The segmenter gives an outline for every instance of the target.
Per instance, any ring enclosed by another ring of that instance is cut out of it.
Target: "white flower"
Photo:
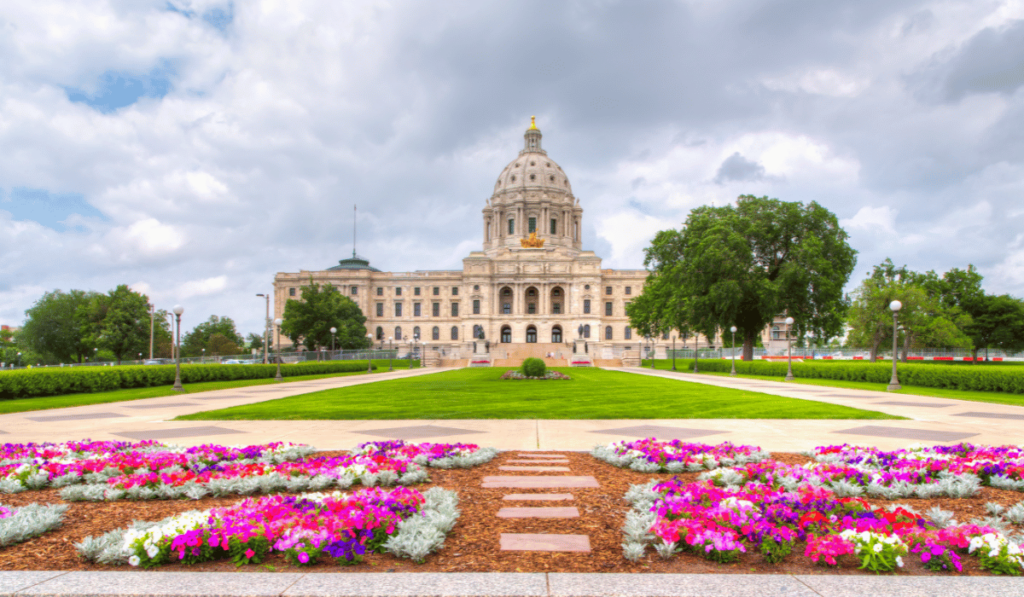
[[[141,560],[140,559],[137,555],[133,555],[129,558],[128,563],[132,566],[139,566]]]
[[[999,551],[995,549],[990,551],[989,550],[988,556],[993,558],[998,557],[999,553]]]
[[[876,543],[872,548],[874,552],[879,553],[884,549],[880,543]]]
[[[896,562],[898,566],[899,567],[903,567],[904,565],[902,558],[899,556],[896,557]]]
[[[145,549],[146,552],[150,559],[154,558],[159,554],[159,550],[155,545],[151,545]]]

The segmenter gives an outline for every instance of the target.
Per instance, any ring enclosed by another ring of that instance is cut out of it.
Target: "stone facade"
[[[636,354],[642,339],[630,329],[624,306],[641,291],[647,276],[646,270],[603,270],[601,258],[582,248],[582,210],[563,169],[542,150],[540,130],[533,123],[525,133],[524,149],[502,171],[483,210],[483,251],[472,251],[463,261],[462,270],[397,273],[376,271],[367,260],[354,256],[326,270],[276,274],[274,318],[282,316],[287,299],[300,297],[300,286],[311,281],[332,284],[358,304],[367,318],[367,329],[377,337],[407,344],[413,336],[430,349],[465,358],[473,351],[473,338],[481,334],[492,344],[560,344],[569,349],[581,335],[594,355],[603,359]],[[669,343],[659,338],[661,348]]]

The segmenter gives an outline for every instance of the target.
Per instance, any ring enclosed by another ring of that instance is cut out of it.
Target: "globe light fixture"
[[[330,331],[332,335],[332,354],[335,350],[335,336],[337,331],[337,327],[332,327],[331,326]]]
[[[180,329],[181,317],[184,311],[182,305],[175,305],[172,310],[175,317],[176,326],[175,327],[175,357],[176,371],[174,384],[171,390],[178,392],[184,391],[181,381],[180,368]]]
[[[367,373],[372,373],[372,355],[373,337],[373,333],[368,333],[367,336],[370,345],[368,355],[368,368]]]
[[[898,313],[901,309],[903,305],[899,300],[894,300],[888,305],[893,315],[893,341],[892,364],[892,377],[886,391],[897,391],[901,389],[897,374],[897,340],[898,336],[897,321]]]
[[[730,331],[732,335],[732,366],[730,376],[736,376],[737,372],[735,366],[735,334],[737,330],[737,326],[731,326]]]
[[[787,327],[786,330],[788,349],[788,357],[787,355],[788,367],[787,374],[785,380],[788,381],[793,381],[794,377],[792,371],[792,344],[791,327],[795,320],[791,317],[786,317],[785,322]]]

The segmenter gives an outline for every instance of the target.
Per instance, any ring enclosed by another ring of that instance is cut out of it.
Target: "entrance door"
[[[509,344],[512,343],[512,333],[510,327],[506,326],[501,329],[501,342]]]
[[[560,326],[555,326],[552,330],[552,334],[551,343],[562,343],[562,331]]]
[[[526,343],[537,343],[537,331],[535,327],[531,326],[527,328],[526,335]]]

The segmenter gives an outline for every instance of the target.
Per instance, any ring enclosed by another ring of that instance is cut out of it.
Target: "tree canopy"
[[[111,351],[118,363],[127,358],[136,358],[137,354],[148,355],[150,332],[150,306],[147,296],[132,290],[126,285],[122,284],[106,294],[98,294],[94,296],[89,307],[87,317],[92,343],[101,349]]]
[[[333,327],[337,329],[335,347],[347,349],[358,349],[365,348],[371,344],[366,337],[365,316],[355,302],[343,295],[331,284],[319,284],[312,282],[301,287],[301,300],[289,299],[285,305],[282,328],[282,332],[297,346],[303,344],[308,351],[331,346],[332,336],[329,328]]]
[[[94,292],[71,290],[66,293],[58,289],[44,294],[26,313],[27,318],[19,336],[27,347],[40,355],[48,361],[61,363],[82,362],[84,358],[93,354],[93,350],[96,346],[89,323],[88,311],[99,295]]]
[[[235,355],[240,354],[244,340],[238,333],[233,319],[226,316],[211,315],[208,320],[197,325],[182,338],[182,354],[186,356],[201,356],[205,348],[205,354],[209,356],[220,355]]]
[[[735,206],[695,208],[681,230],[660,231],[645,252],[645,266],[651,273],[641,295],[627,311],[633,324],[652,323],[660,330],[689,328],[712,339],[718,331],[735,325],[743,342],[743,359],[751,359],[756,339],[777,314],[786,313],[794,318],[797,335],[811,334],[824,340],[840,334],[848,305],[842,290],[856,263],[856,253],[847,242],[848,235],[839,227],[836,216],[815,202],[805,204],[747,195],[739,197]]]

